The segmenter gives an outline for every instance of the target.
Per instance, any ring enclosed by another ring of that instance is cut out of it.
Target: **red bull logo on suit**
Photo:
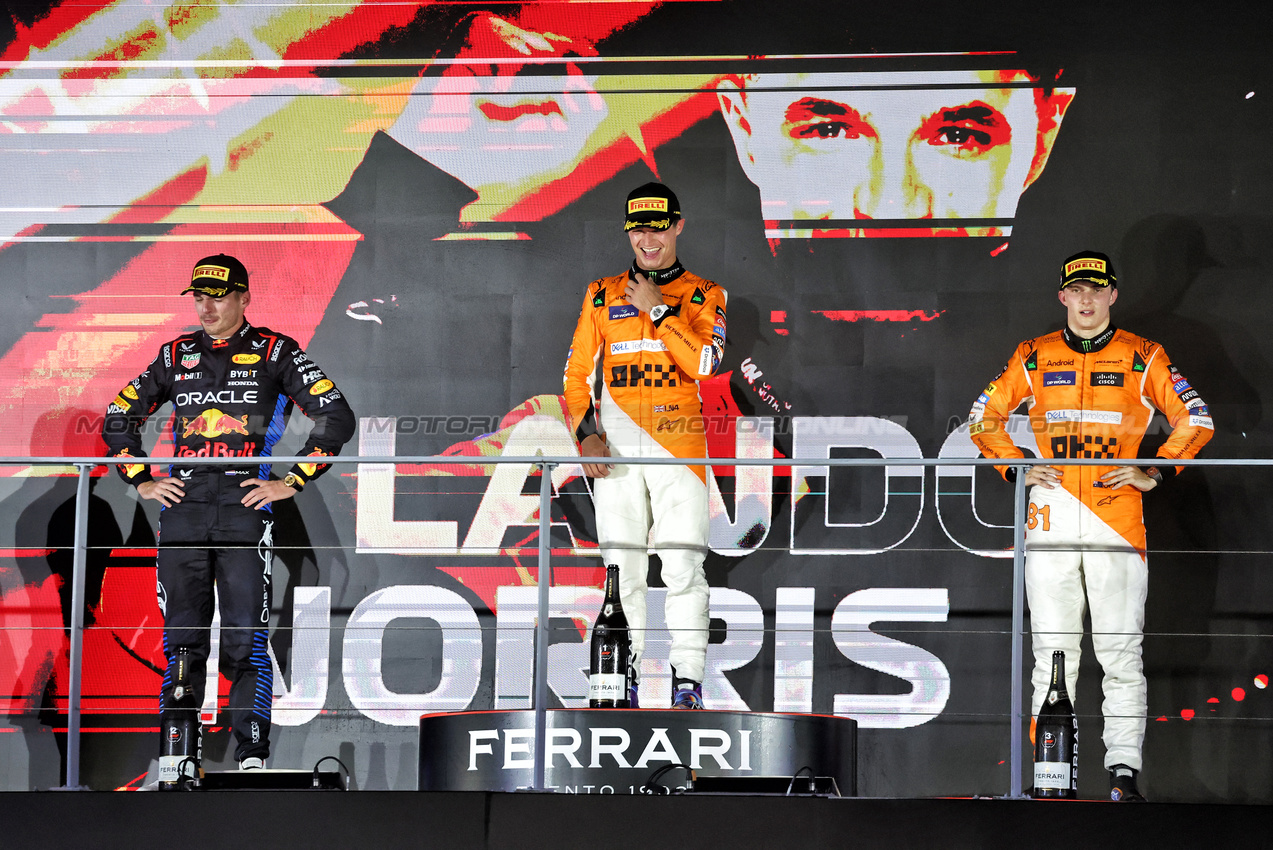
[[[206,409],[193,419],[182,417],[182,439],[195,435],[211,438],[218,437],[229,433],[248,434],[246,413],[240,417],[233,417],[216,408]]]

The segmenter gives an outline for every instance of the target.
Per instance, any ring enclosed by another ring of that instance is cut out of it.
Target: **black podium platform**
[[[307,770],[261,769],[253,770],[210,771],[203,777],[198,790],[215,791],[311,790],[347,790],[346,778],[337,770]]]
[[[649,783],[659,791],[689,790],[689,768],[702,778],[729,777],[733,788],[744,789],[751,778],[767,790],[799,774],[806,786],[826,792],[831,779],[840,796],[856,795],[856,721],[836,716],[752,712],[602,709],[548,710],[544,790],[578,794],[637,794]],[[419,791],[517,791],[534,785],[534,711],[483,711],[425,715],[420,722]]]
[[[1273,806],[1175,803],[1119,804],[1103,802],[847,798],[684,794],[667,796],[457,792],[373,791],[333,794],[245,791],[192,794],[85,792],[19,792],[0,794],[0,811],[5,847],[131,850],[142,847],[221,850],[248,842],[274,850],[371,847],[457,850],[557,850],[595,844],[601,835],[607,850],[643,850],[666,847],[679,831],[690,833],[693,846],[739,850],[782,848],[929,848],[947,850],[999,848],[1112,847],[1122,850],[1189,848],[1217,850],[1263,846]]]

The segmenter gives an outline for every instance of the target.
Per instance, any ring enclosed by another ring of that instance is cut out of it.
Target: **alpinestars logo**
[[[272,521],[266,521],[261,539],[258,544],[257,551],[262,563],[262,574],[265,580],[260,621],[263,625],[268,625],[270,613],[270,580],[272,576]]]

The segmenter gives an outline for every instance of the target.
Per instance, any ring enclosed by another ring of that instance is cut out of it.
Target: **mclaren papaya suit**
[[[1103,671],[1105,766],[1126,765],[1140,771],[1146,716],[1146,687],[1141,654],[1148,577],[1141,491],[1129,485],[1110,489],[1099,479],[1115,466],[1064,466],[1060,487],[1031,487],[1026,534],[1026,580],[1035,664],[1032,677],[1036,715],[1047,692],[1053,650],[1066,652],[1067,689],[1075,695],[1085,605],[1090,607],[1094,649]],[[1082,339],[1066,329],[1021,343],[1003,371],[975,401],[970,417],[970,435],[986,458],[1022,458],[1024,454],[1006,428],[1011,413],[1023,402],[1027,405],[1030,435],[1021,437],[1042,458],[1135,458],[1156,409],[1165,415],[1173,430],[1156,454],[1163,460],[1148,472],[1165,480],[1180,471],[1170,460],[1192,458],[1213,435],[1213,423],[1207,406],[1157,342],[1111,327],[1093,339]]]
[[[720,365],[726,333],[726,290],[685,270],[659,285],[663,300],[671,309],[657,324],[625,299],[630,272],[588,284],[565,372],[565,400],[579,441],[595,432],[604,436],[614,456],[704,458],[707,450],[697,381],[712,376]],[[620,566],[621,600],[631,628],[634,667],[638,670],[645,637],[648,546],[659,555],[667,591],[665,615],[672,638],[670,661],[679,677],[702,681],[708,633],[708,588],[703,568],[708,538],[706,471],[704,466],[628,465],[618,463],[606,478],[597,479],[593,487],[599,539],[605,561]],[[599,404],[594,409],[593,384],[600,377]]]

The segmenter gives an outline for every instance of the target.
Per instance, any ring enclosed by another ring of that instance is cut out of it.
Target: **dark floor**
[[[1270,807],[1202,804],[1131,804],[953,799],[862,799],[692,794],[663,797],[461,792],[202,791],[187,793],[43,792],[0,794],[5,848],[263,847],[360,847],[531,848],[790,847],[984,848],[989,847],[1213,847],[1256,846],[1267,839]]]

